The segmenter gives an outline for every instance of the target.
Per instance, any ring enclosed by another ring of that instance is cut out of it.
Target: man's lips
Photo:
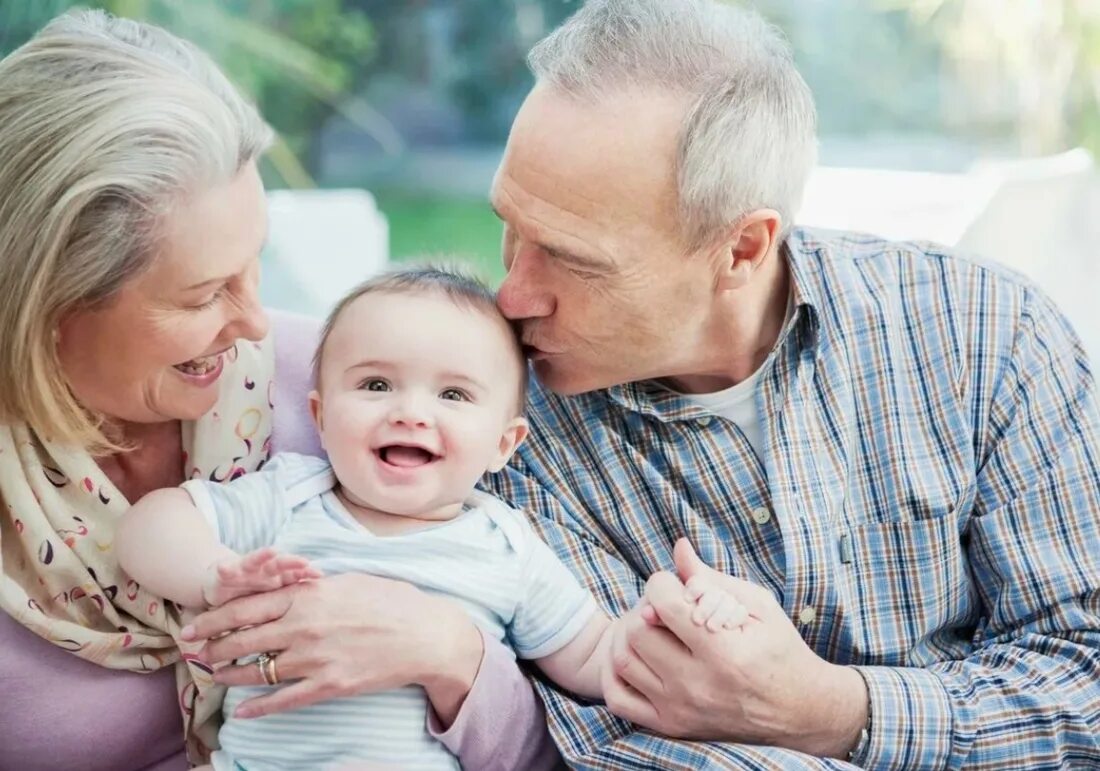
[[[557,352],[541,348],[538,346],[527,343],[524,343],[522,347],[525,355],[528,359],[535,360],[541,359],[556,354]]]

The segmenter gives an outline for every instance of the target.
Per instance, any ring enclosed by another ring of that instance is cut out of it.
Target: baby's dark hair
[[[361,282],[337,302],[324,323],[313,359],[313,377],[316,387],[320,388],[320,374],[325,346],[332,331],[344,310],[361,297],[372,294],[441,295],[459,306],[480,312],[498,321],[509,330],[512,349],[520,368],[520,377],[517,413],[522,414],[525,408],[528,380],[527,365],[516,326],[502,315],[497,306],[495,293],[488,284],[464,268],[456,265],[419,264],[390,269]]]

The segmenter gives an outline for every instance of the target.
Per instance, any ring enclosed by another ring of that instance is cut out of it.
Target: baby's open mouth
[[[195,358],[189,361],[174,365],[174,368],[185,374],[195,376],[200,376],[208,374],[216,370],[219,365],[220,358],[223,352],[219,352],[208,356]]]
[[[385,463],[400,467],[409,468],[423,466],[436,460],[441,457],[422,447],[410,445],[401,445],[395,444],[381,447],[376,451],[381,460]]]

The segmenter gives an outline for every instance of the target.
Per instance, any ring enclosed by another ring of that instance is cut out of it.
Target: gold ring
[[[276,660],[277,654],[270,652],[263,652],[257,657],[256,662],[257,666],[264,681],[268,686],[273,686],[279,683],[276,666]]]

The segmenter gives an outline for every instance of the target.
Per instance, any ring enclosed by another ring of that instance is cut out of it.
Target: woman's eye
[[[380,378],[370,378],[362,382],[359,387],[362,390],[377,392],[383,392],[391,390],[388,382]]]
[[[440,398],[445,400],[458,401],[469,401],[468,395],[460,389],[450,388],[440,392]]]

